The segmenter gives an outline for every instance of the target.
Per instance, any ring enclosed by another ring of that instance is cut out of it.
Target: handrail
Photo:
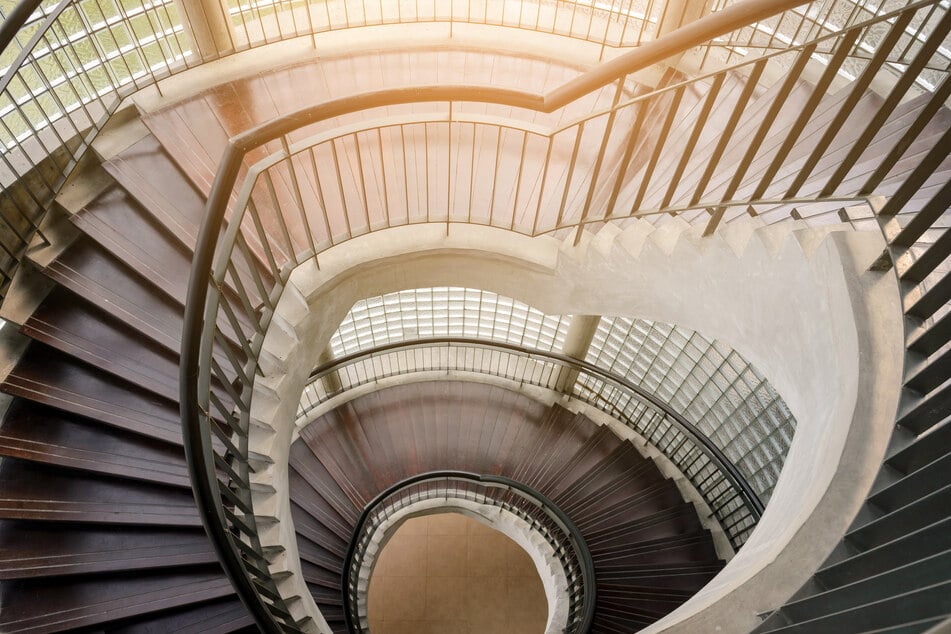
[[[36,9],[42,4],[43,0],[21,0],[0,24],[0,54],[2,54],[14,39],[17,33],[23,26]]]
[[[805,2],[790,0],[750,0],[730,8],[727,17],[713,15],[677,30],[601,66],[545,95],[512,89],[468,86],[454,87],[437,85],[387,89],[336,99],[283,115],[229,139],[210,191],[196,249],[188,287],[182,346],[182,418],[184,426],[194,428],[211,415],[200,410],[200,393],[208,394],[211,370],[206,366],[201,373],[200,360],[209,360],[216,342],[219,306],[233,327],[237,322],[232,308],[222,299],[226,275],[231,275],[235,285],[244,284],[230,259],[234,248],[253,251],[240,231],[245,222],[245,208],[238,208],[229,220],[221,253],[217,253],[218,243],[233,190],[247,152],[279,138],[288,154],[287,134],[296,129],[347,113],[389,105],[457,101],[501,104],[542,113],[551,112],[588,93],[583,91],[599,88],[699,43],[734,30],[742,14],[752,22]],[[259,370],[257,363],[266,328],[273,314],[273,303],[294,266],[301,262],[281,213],[276,217],[292,256],[278,265],[272,251],[250,257],[270,260],[273,286],[265,288],[260,279],[248,280],[256,283],[264,305],[244,309],[255,330],[249,337],[240,332],[235,343],[245,354],[243,365],[241,389],[248,390]],[[799,118],[802,127],[812,114],[859,35],[860,29],[850,25],[839,39],[832,62],[826,67],[814,97]],[[206,461],[206,466],[193,468],[193,474],[210,479],[208,488],[194,489],[204,519],[216,522],[216,514],[208,509],[222,503],[212,494],[217,484],[207,452],[196,456]],[[760,181],[753,199],[761,197],[793,147],[802,128],[797,123]],[[758,142],[752,144],[727,190],[734,193],[757,151]],[[797,69],[782,84],[791,90],[815,48],[806,46],[796,59]],[[812,168],[832,142],[833,137],[826,134],[806,162]],[[723,217],[723,208],[713,207],[707,232],[711,234]],[[912,16],[910,11],[889,32],[894,38]],[[250,214],[258,234],[268,239],[257,215]],[[797,180],[785,195],[793,199],[802,183]],[[305,236],[311,240],[311,248],[303,257],[317,256],[312,234]],[[577,241],[581,235],[581,226],[587,219],[587,205],[578,224]],[[190,437],[210,442],[210,430]],[[635,208],[650,181],[645,177]],[[575,141],[575,154],[581,139],[582,123]],[[694,129],[690,143],[695,143],[700,130]],[[618,83],[616,100],[620,97],[624,81]],[[714,153],[717,161],[726,147],[722,146]],[[674,187],[668,188],[667,201],[674,192]],[[590,205],[594,179],[587,198]],[[248,304],[247,293],[238,299]],[[760,127],[764,137],[770,127]],[[602,144],[602,154],[608,138],[607,133]],[[706,444],[697,436],[698,447]],[[753,70],[763,71],[763,62]],[[705,186],[709,173],[700,180]],[[298,204],[306,222],[303,205]],[[231,554],[240,566],[236,552]],[[685,168],[685,157],[678,169]],[[672,123],[673,107],[668,118]],[[683,433],[692,436],[687,427]],[[651,160],[656,161],[658,149]]]
[[[353,607],[350,601],[350,573],[354,566],[354,559],[360,537],[366,529],[366,525],[372,515],[382,503],[403,489],[423,482],[445,480],[460,480],[492,485],[515,491],[536,504],[556,522],[569,539],[581,566],[583,589],[583,611],[578,625],[570,630],[570,634],[587,634],[593,622],[596,599],[595,569],[590,551],[581,532],[569,517],[555,503],[542,493],[531,487],[508,477],[479,474],[457,470],[436,470],[415,475],[389,486],[367,503],[356,522],[344,561],[343,587],[344,613],[349,631],[354,633],[362,631],[353,620]]]
[[[804,4],[810,0],[745,0],[673,31],[608,61],[600,64],[544,95],[490,87],[424,86],[376,91],[306,107],[279,117],[243,132],[229,140],[229,149],[233,146],[245,152],[282,136],[305,125],[359,110],[391,105],[437,101],[468,101],[499,104],[550,113],[623,77],[641,71],[668,58],[748,24]],[[209,211],[218,181],[216,177],[209,199]],[[221,165],[232,157],[227,152]]]
[[[228,201],[244,155],[253,148],[303,125],[362,108],[437,100],[468,99],[481,102],[492,102],[543,111],[556,109],[560,101],[570,98],[577,88],[556,93],[555,100],[514,90],[432,86],[387,90],[334,100],[292,113],[252,129],[229,140],[207,200],[206,211],[196,243],[186,297],[181,353],[181,416],[188,450],[186,454],[198,509],[229,577],[260,623],[273,623],[247,574],[226,530],[217,485],[214,457],[210,446],[211,432],[207,417],[199,409],[199,394],[208,390],[208,377],[200,372],[201,359],[208,358],[210,351],[202,349],[212,344],[202,336],[206,319],[213,324],[215,320],[214,308],[208,303],[209,278]],[[709,39],[722,34],[726,25],[708,18],[701,19],[705,26],[699,29],[691,28],[685,38],[679,29],[655,41],[647,53],[625,58],[627,72],[633,72],[657,61],[652,55],[670,51],[670,39],[686,44],[701,36]],[[776,13],[803,0],[750,0],[756,8],[755,16],[764,17],[762,7],[770,7]],[[611,82],[600,75],[596,75],[596,82]],[[614,63],[609,74],[622,67]],[[231,225],[235,232],[239,222]]]
[[[560,353],[533,349],[515,344],[462,337],[431,337],[390,343],[374,347],[331,360],[315,369],[309,377],[311,381],[321,378],[338,370],[346,365],[391,351],[416,347],[426,347],[444,344],[506,350],[520,355],[552,361],[597,377],[602,380],[613,383],[634,394],[665,414],[712,459],[739,492],[757,520],[761,517],[765,507],[742,473],[714,442],[693,424],[655,395],[628,380],[594,364]]]

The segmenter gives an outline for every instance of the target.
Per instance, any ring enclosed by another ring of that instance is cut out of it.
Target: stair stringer
[[[884,343],[901,340],[896,288],[890,277],[866,271],[881,249],[881,236],[840,227],[815,231],[795,222],[750,229],[735,227],[721,236],[701,237],[702,228],[674,222],[654,227],[636,219],[620,232],[612,230],[596,242],[586,233],[578,248],[560,244],[554,238],[530,238],[487,227],[453,227],[447,237],[444,226],[407,226],[363,236],[322,254],[319,271],[313,261],[301,265],[290,278],[295,306],[281,328],[292,327],[299,345],[290,346],[286,334],[265,337],[264,350],[279,363],[261,381],[261,396],[276,405],[251,438],[254,453],[271,456],[274,462],[256,478],[271,483],[281,503],[268,502],[282,521],[262,526],[262,541],[288,545],[286,583],[305,587],[299,574],[294,574],[293,527],[289,519],[286,480],[287,451],[296,434],[296,405],[315,357],[327,344],[333,328],[357,299],[396,290],[448,284],[482,288],[516,297],[550,313],[635,316],[684,325],[730,344],[761,370],[790,406],[801,426],[772,499],[784,501],[771,506],[745,549],[709,587],[714,590],[685,604],[663,624],[688,623],[725,610],[745,630],[755,626],[759,613],[796,590],[837,541],[842,531],[830,527],[850,520],[873,476],[884,449],[897,401],[901,352]],[[792,568],[804,579],[773,563],[785,558],[799,562]],[[300,312],[300,296],[311,308]],[[687,294],[672,293],[670,289],[691,289]],[[848,487],[829,487],[834,480]]]

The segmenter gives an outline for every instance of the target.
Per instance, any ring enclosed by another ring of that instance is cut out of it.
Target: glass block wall
[[[757,370],[730,347],[685,328],[638,319],[603,317],[587,354],[587,361],[622,376],[655,394],[711,438],[745,475],[765,504],[776,483],[795,431],[795,419],[780,396]],[[581,376],[579,389],[584,389],[587,377]]]
[[[655,395],[707,435],[744,474],[764,503],[770,498],[795,432],[795,420],[785,403],[763,376],[734,349],[686,328],[640,319],[602,316],[585,360],[627,380]],[[401,291],[357,301],[331,338],[332,356],[340,357],[387,344],[433,337],[461,337],[514,344],[543,351],[561,352],[572,316],[549,315],[522,302],[484,290],[456,287],[436,287]],[[582,371],[573,392],[586,402],[601,403],[624,418],[638,421],[645,407],[635,398],[624,396]],[[307,403],[302,402],[302,411],[309,411],[320,399],[305,391]],[[361,365],[365,374],[383,362]],[[428,369],[414,363],[417,372]],[[369,379],[361,374],[358,383]]]
[[[58,14],[60,2],[51,0],[42,3],[16,35],[15,42],[0,54],[0,76],[5,75],[32,37],[39,37],[36,45],[20,64],[20,69],[0,93],[0,144],[6,149],[68,114],[77,117],[79,129],[91,124],[99,115],[96,104],[101,99],[118,99],[117,89],[127,88],[127,92],[154,82],[156,75],[166,76],[190,53],[190,43],[174,0],[80,0],[70,3]],[[16,2],[0,0],[0,22],[13,8]],[[57,18],[44,33],[42,26],[52,16]]]
[[[400,291],[358,301],[345,317],[331,339],[331,349],[336,358],[388,343],[435,337],[461,337],[508,343],[545,351],[561,350],[571,320],[570,316],[548,315],[520,301],[483,290],[455,287],[435,287]]]

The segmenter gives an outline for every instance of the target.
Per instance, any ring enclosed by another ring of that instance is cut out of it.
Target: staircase
[[[702,527],[692,504],[685,502],[677,486],[630,442],[559,405],[546,406],[508,390],[475,383],[425,382],[383,389],[350,402],[307,425],[290,450],[290,496],[304,575],[315,601],[336,632],[346,632],[341,597],[343,559],[359,513],[371,500],[390,486],[418,474],[449,469],[511,478],[545,495],[572,519],[591,551],[595,569],[597,599],[592,633],[633,633],[673,610],[708,582],[722,567],[708,532]]]
[[[120,153],[89,167],[81,192],[64,194],[45,228],[51,244],[36,243],[4,306],[21,335],[5,334],[7,350],[23,350],[7,367],[1,389],[9,396],[0,426],[0,581],[0,631],[253,632],[258,630],[224,575],[203,530],[191,495],[182,448],[178,394],[178,363],[186,282],[204,203],[226,138],[296,107],[291,89],[309,70],[287,69],[268,77],[238,81],[144,118],[150,128]],[[598,632],[630,632],[668,613],[710,579],[720,566],[690,504],[628,443],[558,407],[547,408],[502,393],[478,394],[480,386],[430,386],[432,399],[417,402],[395,389],[367,396],[309,426],[293,449],[291,477],[302,564],[312,595],[336,631],[342,631],[339,599],[341,552],[361,503],[404,475],[447,466],[523,479],[556,501],[581,527],[598,563]],[[570,228],[592,207],[606,218],[638,208],[664,208],[690,202],[695,191],[756,193],[758,179],[776,165],[784,170],[759,197],[812,193],[843,165],[842,189],[869,182],[876,192],[893,196],[899,221],[928,210],[937,223],[948,208],[948,80],[929,94],[898,103],[854,83],[828,95],[795,78],[761,90],[737,74],[718,82],[716,93],[754,104],[734,123],[725,104],[666,78],[672,89],[614,125],[639,133],[609,148],[618,161],[605,168],[619,186],[596,188],[591,206],[566,185],[533,228],[540,232]],[[907,432],[890,452],[881,484],[844,544],[799,597],[768,620],[762,631],[839,631],[871,625],[852,619],[870,595],[877,608],[867,618],[896,614],[891,632],[918,631],[948,614],[946,579],[896,595],[893,589],[948,568],[948,488],[947,359],[947,276],[920,300],[908,295],[909,318],[939,318],[911,340],[922,355],[945,351],[931,371],[908,376],[912,394],[899,422]],[[368,181],[352,165],[390,165],[394,157],[354,136],[346,173],[339,162],[331,165],[326,178],[339,184],[339,200],[320,245],[387,226],[369,213],[393,201],[382,169]],[[540,172],[541,156],[527,153],[521,137],[498,134],[466,146],[502,160],[479,175],[502,184],[489,200],[515,200],[507,214],[474,219],[520,231],[540,198],[519,198],[520,182],[496,177],[527,160]],[[610,91],[596,91],[575,110],[558,113],[566,119],[610,103]],[[692,134],[692,122],[711,117],[729,127],[731,135]],[[769,222],[800,217],[794,204],[777,204],[761,215]],[[295,192],[288,180],[261,209],[275,213]],[[911,190],[901,185],[924,156],[933,169]],[[450,218],[414,213],[408,199],[393,224]],[[717,224],[730,218],[700,210],[683,215],[690,222]],[[853,220],[840,203],[828,204],[828,221]],[[862,122],[886,110],[875,132],[864,141]],[[547,74],[542,91],[572,72],[563,67]],[[328,121],[307,131],[316,134],[360,118]],[[224,332],[233,355],[244,354],[239,336]],[[483,115],[509,114],[507,108],[489,105],[476,108]],[[936,244],[939,264],[948,251],[947,230]],[[229,384],[211,386],[223,403],[230,402]],[[933,608],[923,622],[909,624],[902,613],[917,614]],[[435,137],[415,140],[420,151],[442,141]],[[537,115],[530,123],[560,123],[556,115]],[[366,87],[329,88],[326,94],[350,94]],[[766,132],[751,155],[745,145],[765,128]],[[269,100],[248,100],[258,89],[263,81]],[[745,163],[749,178],[729,179]],[[588,174],[595,168],[583,159],[576,168]],[[239,293],[226,289],[228,302],[240,303]],[[413,437],[399,435],[400,426],[414,428]],[[922,273],[902,271],[909,283]],[[389,114],[420,114],[409,107]],[[715,174],[704,168],[715,155]],[[461,425],[453,433],[439,421]]]

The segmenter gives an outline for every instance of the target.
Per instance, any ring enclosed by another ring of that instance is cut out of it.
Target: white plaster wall
[[[857,477],[835,501],[835,514],[852,517],[879,461],[888,434],[872,434],[864,451],[849,455],[851,463],[839,466],[857,407],[864,408],[862,424],[876,428],[889,425],[897,400],[900,365],[901,333],[893,277],[863,272],[882,248],[878,234],[810,230],[795,222],[759,228],[752,222],[733,224],[709,239],[675,219],[659,229],[638,221],[620,233],[613,227],[571,249],[550,238],[530,238],[492,228],[454,225],[447,237],[445,225],[399,227],[361,237],[321,254],[319,271],[312,261],[296,269],[264,347],[270,358],[256,387],[253,412],[262,429],[251,438],[254,450],[272,456],[277,465],[261,474],[261,481],[271,481],[277,493],[263,496],[261,509],[285,491],[280,472],[293,436],[297,399],[318,354],[324,349],[337,323],[357,299],[402,289],[446,284],[482,288],[521,299],[547,312],[634,316],[682,325],[729,344],[759,368],[785,400],[798,421],[797,434],[768,510],[744,549],[706,589],[652,631],[669,626],[702,608],[709,608],[729,596],[740,608],[718,627],[746,632],[759,611],[767,609],[794,592],[837,541],[840,531],[809,524],[838,469]],[[774,571],[754,584],[749,581],[789,548],[798,549],[799,571]],[[273,537],[290,545],[294,535],[289,521],[274,526]],[[865,392],[872,384],[884,388],[871,400]],[[279,517],[282,504],[273,501],[269,505]]]

